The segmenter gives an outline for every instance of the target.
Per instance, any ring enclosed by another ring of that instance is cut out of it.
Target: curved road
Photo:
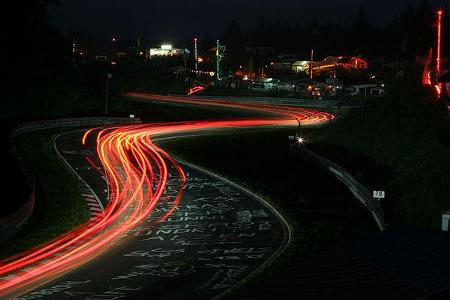
[[[155,138],[211,133],[230,129],[267,126],[298,126],[298,122],[305,124],[315,124],[326,121],[332,116],[307,110],[260,105],[248,108],[268,112],[279,118],[225,121],[193,122],[123,126],[92,130],[85,133],[69,133],[58,138],[56,145],[63,158],[94,191],[101,207],[106,207],[104,212],[98,212],[91,222],[52,242],[2,262],[0,266],[0,298],[32,299],[48,298],[108,299],[133,298],[177,299],[182,298],[208,299],[218,296],[239,284],[253,273],[257,272],[278,255],[289,244],[290,234],[287,224],[280,215],[261,198],[217,176],[187,165],[181,165],[153,143]]]

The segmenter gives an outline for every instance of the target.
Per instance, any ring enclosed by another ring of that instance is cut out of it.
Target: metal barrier
[[[89,127],[107,125],[132,124],[137,124],[141,123],[141,119],[123,118],[114,118],[100,117],[98,118],[76,118],[53,120],[32,122],[19,125],[13,132],[10,137],[10,144],[18,162],[31,179],[32,190],[33,190],[29,200],[20,208],[11,214],[0,219],[0,239],[5,239],[17,233],[29,220],[34,211],[35,203],[35,187],[34,176],[30,169],[21,157],[17,153],[15,149],[15,139],[20,135],[32,132],[56,128],[73,127]]]
[[[114,118],[100,117],[98,118],[76,118],[53,120],[32,122],[23,124],[18,126],[13,132],[11,136],[13,139],[19,135],[30,132],[55,128],[67,127],[98,126],[104,125],[127,124],[136,124],[141,123],[141,119],[123,118]]]
[[[169,94],[165,96],[185,97],[186,99],[203,101],[201,100],[224,101],[231,101],[235,102],[239,104],[250,104],[274,105],[289,106],[312,107],[328,108],[331,107],[354,107],[346,104],[346,101],[340,100],[311,99],[295,98],[262,97],[223,96],[204,96],[200,95],[190,96]],[[139,92],[126,94],[130,98],[139,98]]]
[[[343,168],[329,160],[303,147],[301,150],[296,151],[301,152],[312,159],[312,161],[317,163],[318,165],[327,170],[347,187],[350,191],[369,211],[376,222],[378,227],[383,232],[386,228],[383,211],[379,202],[372,197],[372,194],[347,171]]]
[[[12,236],[20,230],[27,222],[31,216],[34,211],[36,193],[35,189],[34,176],[33,177],[33,181],[32,185],[33,185],[31,194],[27,202],[20,208],[11,214],[5,217],[0,219],[0,240],[4,240]]]

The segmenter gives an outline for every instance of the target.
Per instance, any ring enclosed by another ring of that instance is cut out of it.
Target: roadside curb
[[[82,187],[81,196],[85,201],[89,209],[90,215],[90,220],[93,221],[98,217],[103,215],[104,208],[98,196],[94,191],[78,173],[67,161],[60,152],[56,144],[56,140],[61,136],[68,133],[60,133],[52,138],[53,148],[56,153],[58,157],[73,174],[77,177],[80,182]]]

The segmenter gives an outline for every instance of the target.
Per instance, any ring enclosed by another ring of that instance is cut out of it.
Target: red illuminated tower
[[[442,21],[443,13],[444,13],[442,9],[437,10],[437,36],[436,57],[436,78],[440,76],[441,70],[441,51],[442,43],[441,45],[442,39]],[[437,94],[440,96],[442,92],[442,85],[438,83],[435,86]]]
[[[437,75],[439,75],[441,70],[441,49],[442,29],[442,24],[443,10],[439,9],[437,13],[438,17],[437,32],[437,47],[436,52],[437,50],[436,61],[436,71]]]

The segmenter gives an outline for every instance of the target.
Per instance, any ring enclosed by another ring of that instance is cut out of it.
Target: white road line
[[[278,220],[282,225],[285,236],[285,243],[267,260],[262,264],[255,270],[245,278],[240,281],[230,288],[226,290],[217,296],[212,298],[214,300],[223,298],[227,294],[233,291],[238,289],[246,283],[249,280],[255,277],[263,271],[275,261],[290,245],[292,241],[293,234],[292,229],[286,219],[268,202],[258,195],[251,191],[245,188],[240,186],[233,182],[223,177],[205,169],[196,165],[175,158],[178,162],[191,168],[199,171],[228,184],[229,185],[251,196],[272,212],[278,219]],[[157,142],[157,139],[153,140]]]
[[[63,133],[59,134],[53,138],[53,147],[58,156],[66,165],[77,177],[85,186],[89,193],[89,199],[92,195],[96,201],[98,205],[98,206],[103,213],[104,209],[104,208],[102,203],[95,192],[80,175],[74,169],[62,155],[56,145],[56,140],[60,137],[66,134],[68,134],[68,132]],[[91,221],[92,219],[92,209],[91,211]],[[74,131],[79,133],[79,130]]]

